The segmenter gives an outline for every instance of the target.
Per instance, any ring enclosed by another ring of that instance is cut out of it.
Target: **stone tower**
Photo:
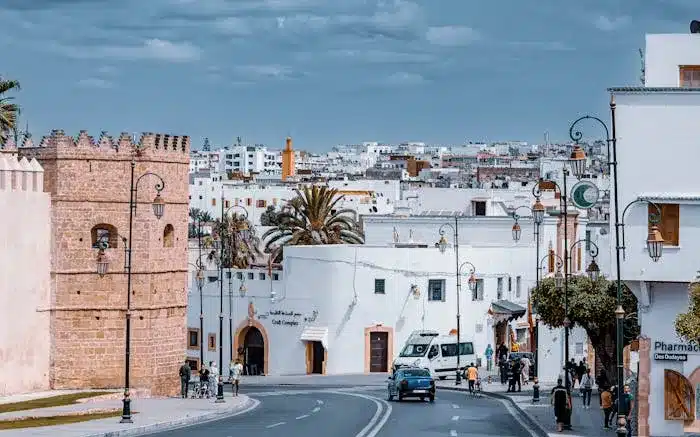
[[[285,148],[282,153],[282,181],[287,180],[287,178],[295,176],[295,157],[291,137],[287,137],[286,140]]]
[[[125,328],[127,297],[127,276],[125,272],[125,243],[129,228],[130,162],[136,160],[135,178],[152,171],[164,179],[165,187],[161,194],[166,203],[163,217],[159,220],[154,216],[151,204],[156,194],[155,186],[159,181],[155,176],[144,176],[138,186],[138,200],[133,222],[132,252],[131,347],[131,387],[137,394],[172,395],[178,391],[177,371],[183,360],[186,345],[188,178],[190,137],[147,133],[135,144],[129,134],[122,134],[116,142],[104,132],[97,142],[83,130],[75,139],[56,129],[36,147],[18,149],[22,155],[36,158],[44,168],[44,189],[51,194],[52,219],[51,302],[50,312],[51,358],[50,384],[53,389],[118,388],[123,386],[125,369]],[[101,278],[96,272],[97,240],[108,241],[109,272]]]

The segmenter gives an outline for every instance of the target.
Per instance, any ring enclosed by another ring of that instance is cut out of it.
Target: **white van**
[[[442,336],[436,331],[414,331],[409,337],[400,353],[393,363],[394,367],[407,366],[421,367],[430,370],[432,375],[442,380],[449,376],[455,376],[457,368],[457,345],[456,336]],[[472,362],[476,363],[473,342],[460,342],[460,369],[464,370]]]

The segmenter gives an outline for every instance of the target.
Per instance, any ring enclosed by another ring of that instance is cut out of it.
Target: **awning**
[[[510,321],[521,317],[525,315],[527,311],[525,307],[506,300],[499,300],[492,303],[488,313],[493,316],[497,321],[506,320]]]
[[[328,345],[328,327],[305,327],[301,334],[300,341],[317,341],[322,343],[323,347],[327,349]]]

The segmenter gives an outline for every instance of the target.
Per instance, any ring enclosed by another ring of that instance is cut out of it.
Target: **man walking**
[[[489,343],[485,351],[485,355],[487,362],[487,372],[491,372],[492,370],[492,361],[494,352],[492,348],[490,343]]]
[[[238,396],[240,379],[243,371],[243,367],[241,363],[240,359],[236,359],[234,363],[231,367],[230,370],[232,381],[232,390],[234,396]]]
[[[559,378],[556,385],[551,392],[551,403],[554,409],[554,414],[556,419],[557,431],[561,433],[568,420],[568,415],[571,408],[571,401],[568,393],[566,389],[562,384],[563,380]]]
[[[191,376],[191,369],[186,359],[185,361],[179,370],[179,374],[181,381],[181,398],[187,398],[188,394],[189,384]]]
[[[468,386],[470,394],[474,394],[475,385],[478,378],[478,370],[475,366],[473,362],[472,361],[466,371],[468,382]]]

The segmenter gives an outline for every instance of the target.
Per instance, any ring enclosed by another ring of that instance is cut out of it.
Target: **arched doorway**
[[[265,356],[265,343],[264,338],[260,330],[253,326],[248,328],[245,334],[243,344],[244,365],[249,375],[258,375],[264,372]]]

